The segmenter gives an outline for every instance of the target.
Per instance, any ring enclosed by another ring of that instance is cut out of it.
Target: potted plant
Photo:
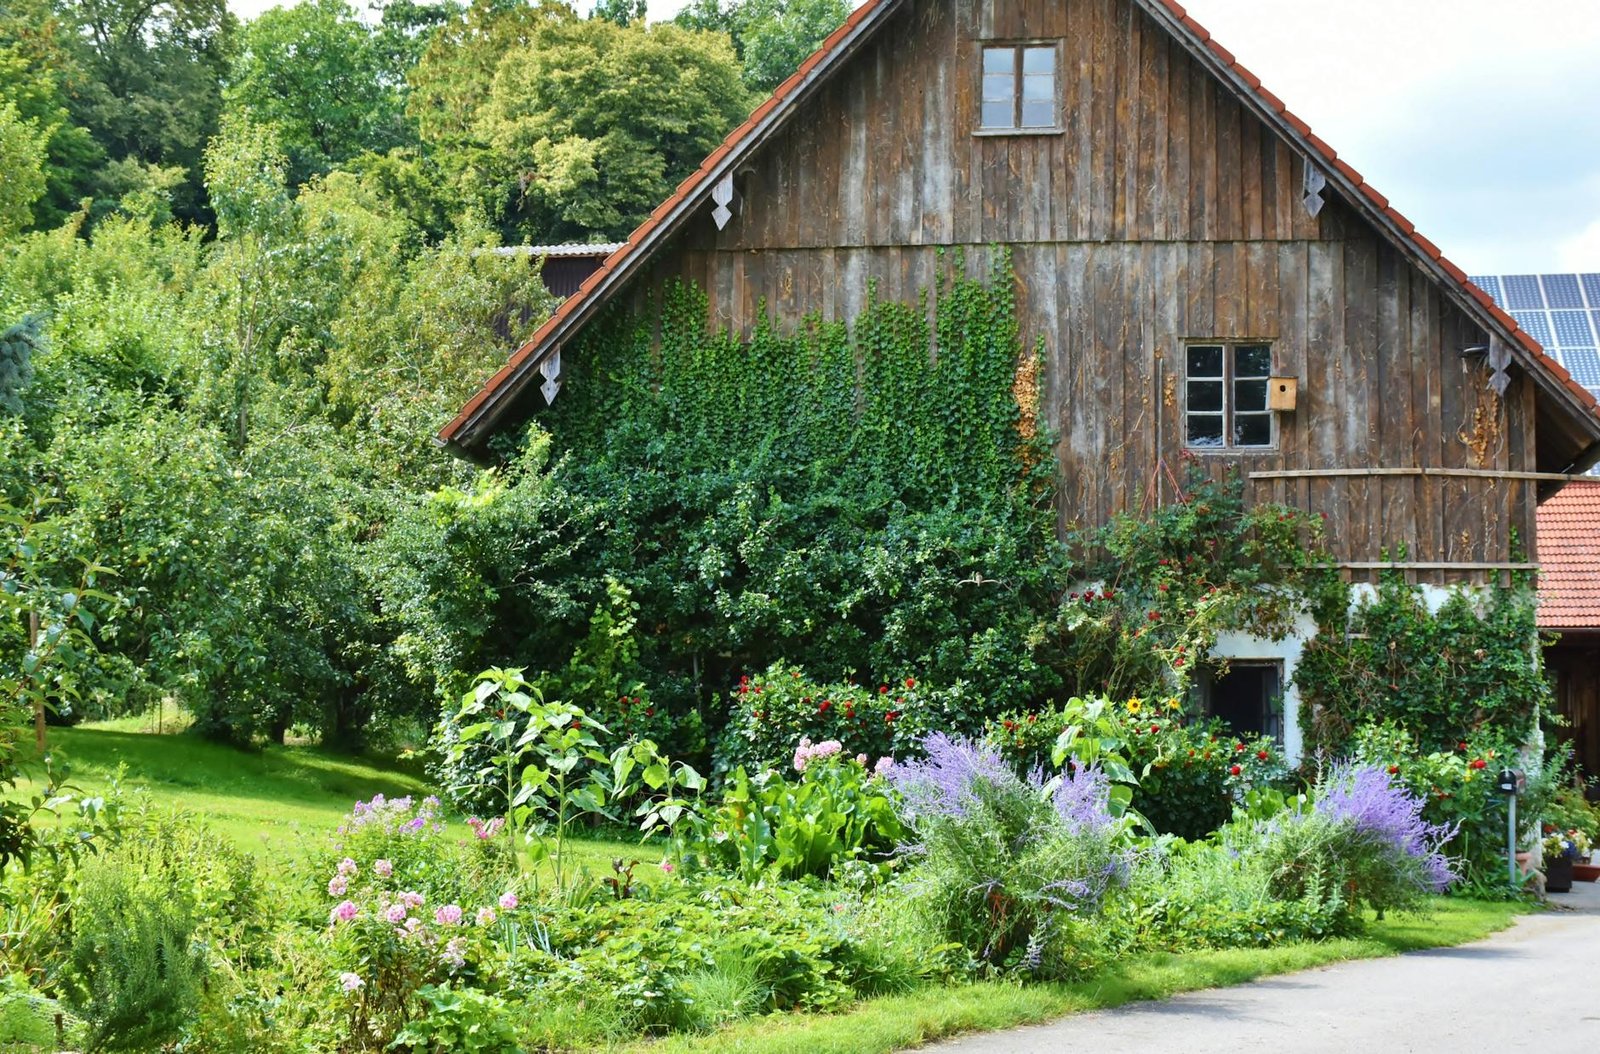
[[[1573,866],[1577,851],[1576,843],[1568,833],[1546,824],[1542,846],[1546,877],[1546,893],[1570,892],[1573,878]]]
[[[1574,880],[1593,882],[1600,878],[1600,864],[1591,863],[1591,839],[1587,832],[1581,828],[1572,828],[1567,831],[1568,838],[1574,843],[1575,853],[1573,864]]]

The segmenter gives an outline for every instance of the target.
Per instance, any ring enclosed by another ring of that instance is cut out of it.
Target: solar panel
[[[1572,274],[1542,275],[1542,282],[1546,299],[1551,309],[1583,309],[1585,305],[1579,285],[1578,276]]]
[[[1545,307],[1537,275],[1514,275],[1503,277],[1506,297],[1506,307],[1514,310],[1541,309]]]
[[[1589,311],[1555,311],[1550,313],[1552,318],[1556,341],[1562,347],[1594,347],[1597,343],[1589,318]]]
[[[1588,273],[1580,276],[1581,283],[1588,299],[1589,306],[1594,309],[1600,309],[1600,274]]]
[[[1504,302],[1499,278],[1495,276],[1475,276],[1470,280],[1487,292],[1496,303],[1503,306]]]
[[[1591,389],[1600,389],[1600,351],[1591,347],[1581,349],[1566,349],[1562,351],[1561,358],[1569,373],[1582,385]]]
[[[1542,345],[1547,347],[1553,343],[1552,338],[1553,333],[1550,325],[1548,313],[1543,311],[1512,311],[1512,316],[1521,327]]]

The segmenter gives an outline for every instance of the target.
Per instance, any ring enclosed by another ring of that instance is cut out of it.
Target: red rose
[[[1153,621],[1159,620],[1160,616],[1159,612],[1152,610],[1147,613],[1148,620]]]
[[[826,713],[831,706],[831,702],[827,700],[823,700],[818,707],[818,713]]]
[[[879,690],[881,695],[887,695],[889,690],[887,685],[881,685]]]
[[[1229,771],[1231,776],[1239,776],[1242,770],[1239,765],[1236,764],[1231,766]]]
[[[916,688],[916,681],[912,677],[906,677],[904,683],[907,690]]]
[[[1150,734],[1157,734],[1160,730],[1159,725],[1153,724],[1150,727]]]
[[[1458,743],[1458,749],[1464,752],[1468,750],[1470,745],[1463,741]]]
[[[1476,770],[1481,770],[1485,768],[1487,764],[1485,760],[1481,759],[1476,759],[1471,763],[1471,767]]]
[[[1102,598],[1107,601],[1112,600],[1114,596],[1114,592],[1110,590],[1107,590],[1102,593]]]
[[[1269,757],[1269,752],[1265,749],[1258,751],[1257,758],[1265,762]]]
[[[1240,743],[1236,743],[1234,748],[1235,752],[1242,752],[1245,750],[1245,746],[1242,742]]]
[[[646,717],[653,717],[655,711],[653,707],[646,709]]]
[[[1395,775],[1399,773],[1399,765],[1390,765],[1388,768],[1388,773],[1391,775]]]

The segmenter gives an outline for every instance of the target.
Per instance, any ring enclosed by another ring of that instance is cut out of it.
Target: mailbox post
[[[1496,788],[1507,799],[1508,815],[1508,871],[1511,889],[1514,893],[1520,889],[1520,885],[1516,860],[1517,827],[1516,818],[1517,797],[1525,787],[1525,775],[1519,770],[1508,768],[1501,771]]]

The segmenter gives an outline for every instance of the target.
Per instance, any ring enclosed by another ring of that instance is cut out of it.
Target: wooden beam
[[[1404,561],[1356,561],[1337,563],[1338,568],[1352,570],[1445,570],[1468,571],[1538,571],[1542,565],[1535,563],[1482,562],[1426,562]]]
[[[1261,471],[1249,473],[1248,479],[1254,480],[1336,478],[1404,477],[1477,478],[1481,479],[1572,482],[1577,481],[1595,481],[1595,476],[1566,473],[1548,473],[1502,470],[1411,467],[1413,468],[1359,468]]]

